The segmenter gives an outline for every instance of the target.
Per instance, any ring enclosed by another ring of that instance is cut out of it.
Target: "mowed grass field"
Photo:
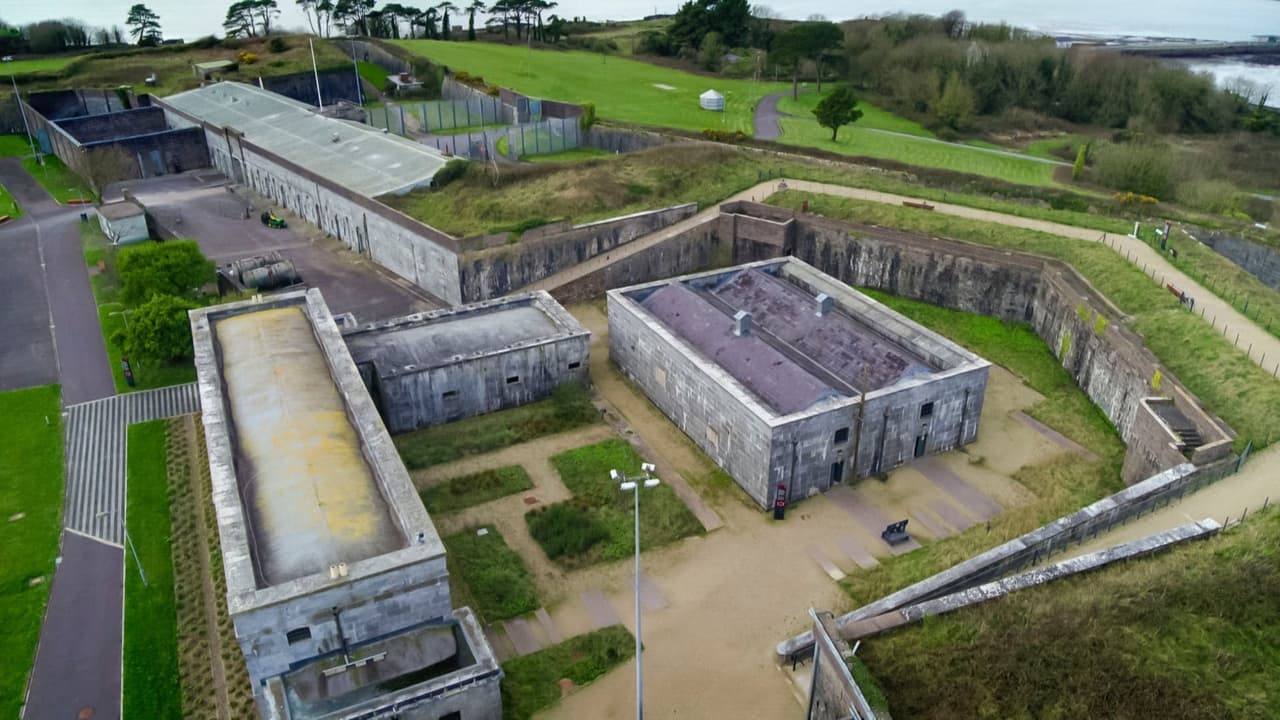
[[[58,71],[84,55],[66,55],[68,56],[47,57],[17,60],[0,64],[0,74],[19,76],[27,73],[47,71]]]
[[[793,116],[780,119],[783,133],[778,142],[815,148],[848,155],[879,158],[917,165],[982,175],[1025,185],[1049,185],[1053,183],[1053,165],[1038,159],[988,151],[981,148],[939,141],[923,126],[862,101],[858,105],[864,116],[853,124],[841,128],[835,141],[831,141],[831,130],[819,125],[812,113],[823,96],[815,92],[806,92],[793,100],[789,94],[780,99],[778,109]]]
[[[17,718],[33,660],[58,552],[63,492],[62,437],[59,386],[46,386],[0,393],[0,427],[4,440],[0,444],[0,569],[0,667],[0,717]]]
[[[764,83],[703,77],[625,58],[578,51],[536,50],[504,45],[423,40],[403,40],[391,42],[454,70],[481,76],[490,84],[508,87],[532,96],[575,103],[591,102],[596,105],[598,118],[697,131],[709,128],[752,133],[752,117],[756,103],[764,95],[787,88],[785,83]],[[699,108],[699,94],[713,88],[726,97],[726,112],[719,113]],[[671,86],[673,90],[662,89],[658,85]]]

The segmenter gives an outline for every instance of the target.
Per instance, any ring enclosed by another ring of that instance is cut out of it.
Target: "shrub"
[[[1156,145],[1111,144],[1099,149],[1096,160],[1098,176],[1101,184],[1116,190],[1156,197],[1168,197],[1171,193],[1173,178],[1172,160],[1167,149]]]
[[[572,380],[563,383],[552,391],[551,400],[555,410],[555,418],[566,427],[574,427],[591,423],[598,419],[598,413],[590,398],[586,388],[580,383]]]
[[[1073,181],[1078,181],[1080,180],[1085,168],[1087,152],[1087,144],[1081,144],[1078,148],[1073,166],[1072,177]]]
[[[155,295],[134,311],[121,340],[125,352],[130,356],[167,362],[190,357],[193,351],[188,311],[197,307],[194,303],[182,298],[165,295]]]
[[[218,46],[219,42],[218,38],[213,35],[208,35],[197,39],[188,45],[197,49],[210,49]]]
[[[121,287],[121,300],[130,305],[140,304],[154,295],[168,295],[178,297],[193,298],[198,290],[215,279],[215,265],[204,257],[196,243],[189,240],[173,240],[162,243],[149,243],[122,249],[118,259],[118,271]]]
[[[432,178],[432,187],[435,189],[440,189],[461,178],[466,174],[470,166],[470,161],[460,158],[454,158],[445,164]]]
[[[711,128],[707,128],[702,131],[702,136],[707,139],[716,142],[735,143],[741,143],[749,139],[747,135],[741,131],[729,131]]]
[[[581,500],[574,499],[531,511],[525,517],[530,533],[551,559],[569,556],[582,555],[609,538],[609,533],[606,527],[596,519],[590,508]]]
[[[259,60],[257,54],[249,51],[242,51],[237,54],[237,59],[240,64],[250,65],[255,63]]]
[[[289,48],[288,44],[284,38],[280,36],[273,36],[268,43],[268,49],[273,53],[279,53],[287,51]]]
[[[579,128],[585,131],[590,129],[594,124],[596,120],[596,108],[594,103],[588,102],[582,104],[582,113],[579,117]]]
[[[1224,180],[1193,180],[1181,184],[1177,190],[1177,199],[1184,205],[1193,209],[1211,213],[1224,214],[1240,210],[1242,205],[1242,195],[1234,185]]]

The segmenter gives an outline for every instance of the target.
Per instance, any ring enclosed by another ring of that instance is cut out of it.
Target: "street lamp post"
[[[657,470],[652,463],[643,463],[641,467],[643,476],[629,477],[615,469],[610,471],[611,478],[616,482],[620,482],[619,489],[624,492],[631,491],[634,495],[634,524],[635,566],[634,589],[635,594],[636,690],[636,720],[643,720],[643,691],[640,579],[640,537],[639,508],[641,487],[652,488],[660,484],[659,478],[650,475]]]
[[[139,557],[128,533],[127,528],[123,522],[121,522],[121,527],[126,541],[133,556],[139,572],[140,578],[144,586],[150,585],[147,580]],[[99,518],[110,515],[117,515],[117,511],[113,510],[109,511],[105,510],[97,513],[95,517]]]

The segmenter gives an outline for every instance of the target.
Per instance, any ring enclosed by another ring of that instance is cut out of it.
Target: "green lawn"
[[[16,219],[22,215],[22,211],[20,207],[9,192],[2,186],[0,186],[0,215],[8,215],[10,219]]]
[[[60,204],[67,204],[71,201],[78,200],[96,201],[96,195],[82,179],[63,164],[60,159],[51,154],[44,154],[43,165],[34,157],[25,157],[22,162],[24,167],[49,194]]]
[[[115,272],[116,252],[96,221],[92,219],[80,225],[81,239],[86,263],[89,267],[91,288],[98,304],[98,312],[109,362],[117,393],[151,389],[192,382],[196,379],[194,362],[161,363],[137,358],[130,359],[136,385],[130,388],[125,380],[120,360],[125,355],[116,337],[125,330],[125,318],[132,310],[119,301],[120,286]]]
[[[34,72],[56,71],[62,69],[84,55],[65,55],[63,56],[16,60],[0,64],[0,75],[21,75]]]
[[[599,421],[599,417],[585,388],[577,384],[567,383],[556,390],[551,398],[519,407],[404,433],[394,437],[396,447],[407,467],[412,470],[422,469],[471,455],[480,454]]]
[[[529,613],[541,606],[532,577],[520,556],[506,544],[502,536],[493,525],[471,527],[443,539],[451,580],[451,586],[455,607],[470,606],[476,613],[483,625]],[[483,535],[477,534],[481,530],[488,531]]]
[[[550,459],[565,485],[574,495],[572,500],[529,513],[525,516],[535,540],[548,549],[548,556],[567,567],[577,567],[601,560],[613,560],[631,556],[634,551],[634,526],[633,493],[621,492],[609,473],[613,468],[629,475],[638,475],[643,458],[625,440],[613,439],[561,453]],[[640,520],[642,544],[650,550],[703,531],[698,521],[668,485],[662,484],[654,488],[642,489]],[[593,529],[581,543],[580,530],[584,525]]]
[[[634,656],[634,637],[623,625],[614,625],[574,637],[536,652],[509,660],[502,665],[505,675],[501,682],[501,691],[504,720],[529,720],[535,713],[557,705],[562,695],[560,680],[568,678],[576,688],[587,685]]]
[[[855,127],[874,128],[922,137],[935,138],[935,134],[918,123],[899,116],[860,99],[857,107],[864,114],[856,121]],[[821,100],[828,92],[820,94],[809,88],[802,88],[810,91],[800,93],[797,99],[793,100],[789,92],[778,100],[779,111],[808,120],[814,118],[813,112]]]
[[[18,157],[34,153],[32,147],[28,142],[27,135],[16,134],[5,134],[0,136],[0,156],[7,157]]]
[[[1030,185],[1052,185],[1054,166],[1033,159],[1008,156],[922,138],[918,139],[883,133],[856,124],[842,128],[835,143],[830,140],[831,131],[819,125],[815,118],[785,118],[780,121],[784,134],[778,140],[783,143],[810,147],[851,156],[865,156],[916,165],[987,176],[1014,183]]]
[[[1280,687],[1280,644],[1280,513],[1272,510],[1212,539],[1190,543],[1146,559],[1122,563],[1025,590],[864,641],[859,654],[887,694],[895,718],[1159,718],[1163,720],[1199,720],[1203,718],[1276,718]]]
[[[833,218],[897,228],[1059,258],[1067,262],[1123,312],[1133,317],[1128,326],[1144,336],[1147,347],[1198,397],[1207,410],[1220,416],[1238,433],[1238,448],[1251,439],[1257,449],[1280,437],[1280,388],[1280,384],[1236,349],[1206,322],[1184,310],[1176,298],[1145,276],[1141,268],[1122,260],[1109,248],[1098,243],[1066,240],[1054,235],[886,205],[788,191],[772,198],[772,203],[797,209],[807,199],[811,211]]]
[[[127,527],[133,546],[126,554],[123,665],[123,717],[127,720],[178,720],[183,717],[178,667],[178,641],[171,539],[169,485],[167,467],[167,442],[165,422],[158,420],[128,427],[127,480]],[[147,581],[145,586],[132,550],[136,551]]]
[[[449,67],[483,77],[486,82],[510,88],[532,96],[575,103],[595,102],[599,118],[698,131],[708,128],[751,132],[754,107],[761,96],[787,88],[785,83],[753,83],[749,81],[704,77],[620,57],[603,58],[598,54],[579,51],[531,50],[521,47],[478,42],[471,43],[422,40],[391,41],[412,52]],[[700,109],[697,96],[710,88],[725,94],[727,108],[723,114]],[[675,90],[664,90],[656,85],[669,85]]]
[[[532,488],[533,484],[524,468],[518,465],[514,465],[480,472],[455,478],[423,490],[420,494],[426,508],[431,514],[455,511],[483,503]]]
[[[3,560],[0,564],[0,661],[0,717],[16,718],[24,697],[55,566],[60,533],[63,492],[63,449],[59,387],[53,385],[0,393],[0,523],[0,546],[3,550]]]
[[[556,153],[526,156],[522,160],[533,163],[565,163],[611,156],[609,152],[598,148],[590,147],[579,147]]]
[[[381,66],[371,62],[365,61],[357,61],[357,70],[360,77],[378,91],[382,92],[388,83],[388,78],[392,73]]]

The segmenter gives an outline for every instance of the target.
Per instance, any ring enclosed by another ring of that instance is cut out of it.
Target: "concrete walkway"
[[[1239,348],[1246,350],[1251,360],[1268,372],[1280,374],[1280,339],[1244,316],[1227,302],[1218,297],[1171,265],[1158,251],[1139,239],[1084,228],[929,200],[936,213],[1042,232],[1078,240],[1104,243],[1138,267],[1161,286],[1170,283],[1195,298],[1198,314]],[[720,206],[713,206],[686,220],[635,240],[566,270],[529,285],[525,289],[554,289],[680,234],[718,215]],[[750,200],[763,202],[780,189],[784,189],[896,205],[921,199],[882,192],[800,180],[782,179],[760,183],[727,199],[723,202]]]

